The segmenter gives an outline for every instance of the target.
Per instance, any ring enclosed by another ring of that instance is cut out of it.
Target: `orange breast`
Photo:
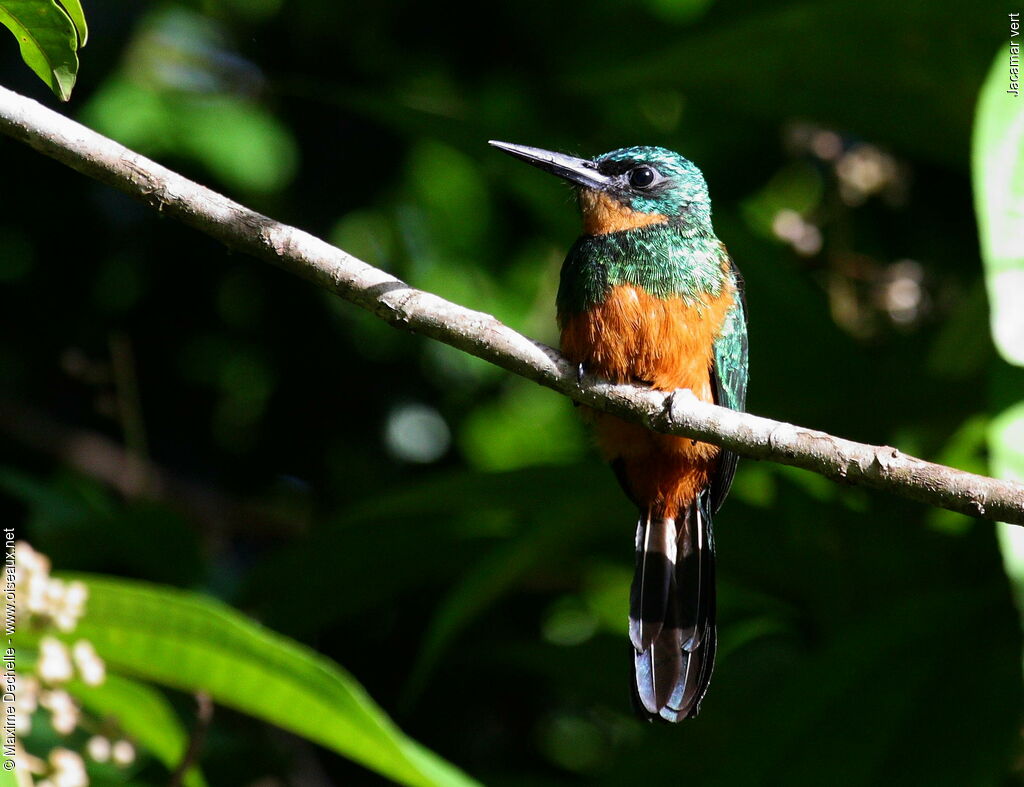
[[[649,295],[641,288],[620,286],[613,288],[605,302],[585,312],[562,317],[561,351],[573,362],[583,364],[587,372],[617,382],[646,383],[659,390],[687,388],[703,401],[713,401],[710,372],[713,359],[713,345],[736,293],[728,286],[717,296],[706,296],[692,304],[679,297],[663,299]],[[625,490],[641,508],[650,509],[656,516],[676,516],[708,483],[720,450],[715,446],[685,438],[654,433],[641,426],[601,413],[586,411],[587,418],[593,423],[598,444],[607,459],[618,465]]]

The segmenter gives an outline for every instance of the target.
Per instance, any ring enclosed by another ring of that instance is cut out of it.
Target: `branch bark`
[[[813,471],[840,482],[882,490],[964,514],[1024,525],[1024,485],[967,473],[909,456],[892,447],[861,444],[816,431],[701,402],[688,391],[662,392],[586,378],[578,383],[575,368],[553,349],[521,335],[488,314],[470,310],[413,287],[303,231],[257,213],[158,164],[29,99],[0,87],[0,131],[83,174],[120,190],[242,252],[277,265],[377,315],[391,325],[438,340],[561,393],[585,405],[645,424],[652,430],[695,438],[725,447],[747,458],[769,460]]]

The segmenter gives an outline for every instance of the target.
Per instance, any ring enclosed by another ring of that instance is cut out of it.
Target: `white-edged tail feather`
[[[637,552],[630,611],[630,637],[634,650],[634,697],[639,712],[646,717],[677,721],[696,715],[710,679],[716,648],[714,554],[710,517],[703,494],[677,520],[641,516],[637,531]]]

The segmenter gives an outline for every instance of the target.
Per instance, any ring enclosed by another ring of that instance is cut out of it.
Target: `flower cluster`
[[[88,781],[83,759],[78,753],[62,747],[56,747],[50,753],[46,765],[47,777],[35,783],[36,787],[87,787]]]
[[[84,612],[88,592],[83,582],[65,582],[50,576],[50,562],[48,558],[32,549],[26,542],[18,542],[16,546],[16,585],[17,599],[16,620],[21,625],[28,623],[50,625],[63,633],[71,632]]]
[[[77,730],[91,726],[72,696],[63,686],[75,678],[90,687],[104,683],[106,666],[89,641],[77,638],[70,646],[53,634],[70,635],[85,611],[87,589],[83,582],[67,582],[50,576],[50,560],[24,542],[17,542],[15,556],[16,620],[19,628],[43,632],[38,644],[38,658],[31,672],[19,670],[16,676],[17,705],[15,719],[16,733],[20,739],[31,732],[34,716],[39,709],[47,711],[50,727],[61,736],[69,736]],[[83,756],[67,747],[55,747],[44,760],[19,751],[21,759],[30,773],[39,778],[35,783],[36,787],[87,787],[88,781]],[[85,747],[89,757],[97,762],[111,762],[123,766],[132,763],[135,755],[134,747],[127,740],[115,740],[98,734],[91,737]]]

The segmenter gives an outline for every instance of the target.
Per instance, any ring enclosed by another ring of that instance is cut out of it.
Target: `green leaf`
[[[1024,483],[1024,400],[1005,410],[993,419],[989,425],[988,431],[991,471],[997,477]],[[1024,530],[1015,526],[1002,524],[997,531],[1007,572],[1019,583],[1024,583]]]
[[[991,306],[990,321],[995,343],[1001,355],[1009,362],[1019,366],[1024,365],[1024,99],[1010,93],[1010,50],[1008,46],[999,51],[981,91],[975,122],[972,157],[973,184],[987,287]]]
[[[404,735],[351,676],[334,663],[295,642],[259,626],[223,604],[197,594],[137,582],[81,575],[89,589],[88,612],[76,628],[76,636],[90,640],[111,671],[124,673],[188,692],[206,691],[217,703],[229,706],[321,744],[397,782],[410,785],[470,785],[475,783],[454,767]]]
[[[1024,482],[1024,400],[1004,411],[993,419],[989,427],[989,442],[991,453],[991,470],[999,477]]]
[[[23,60],[51,89],[63,102],[68,100],[76,79],[78,68],[77,48],[84,44],[87,31],[80,3],[76,0],[68,0],[68,12],[51,0],[0,0],[0,23],[8,27],[18,40]]]
[[[1011,94],[1009,69],[1011,50],[1008,44],[997,54],[981,91],[975,118],[972,157],[973,187],[990,308],[990,325],[994,342],[1001,356],[1011,364],[1024,367],[1024,105],[1020,96]],[[1020,448],[1024,427],[1024,402],[1017,402],[993,419],[988,430],[992,472],[999,477],[1014,480],[1024,480],[1024,453]],[[1007,572],[1020,583],[1024,583],[1024,535],[1019,528],[1001,525],[998,533]]]
[[[78,38],[78,48],[82,48],[86,45],[88,37],[88,29],[82,7],[79,0],[59,0],[60,4],[73,23],[75,27]]]
[[[119,730],[172,771],[179,765],[188,745],[188,736],[180,720],[163,693],[145,684],[109,672],[101,685],[91,686],[77,679],[64,684],[64,688],[94,717],[103,722],[110,718],[112,728]],[[34,672],[38,661],[38,644],[40,631],[18,632],[14,641],[17,645],[19,671]],[[194,766],[185,774],[184,783],[189,787],[205,787],[206,782],[198,768]]]
[[[172,771],[179,765],[188,744],[188,737],[181,722],[162,693],[142,683],[114,674],[109,674],[100,686],[88,686],[78,681],[68,684],[68,690],[88,711],[101,718],[108,716],[115,718],[120,729]],[[185,776],[184,783],[190,787],[203,787],[206,783],[198,769],[192,767]]]

